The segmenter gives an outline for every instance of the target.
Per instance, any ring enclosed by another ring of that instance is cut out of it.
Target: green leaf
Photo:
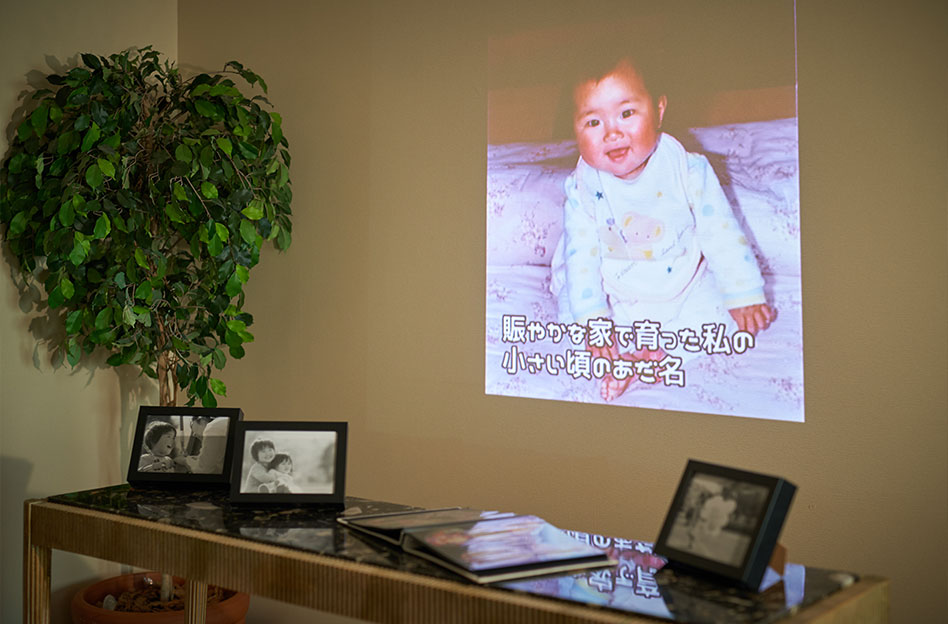
[[[201,151],[199,159],[202,165],[210,169],[214,163],[214,150],[209,146],[205,146]]]
[[[218,191],[217,187],[213,184],[206,181],[201,183],[201,191],[205,198],[210,199],[218,199]]]
[[[48,298],[47,303],[49,307],[55,309],[62,305],[65,301],[65,297],[62,292],[61,286],[57,285],[49,294]]]
[[[241,94],[239,90],[228,84],[218,84],[211,89],[209,93],[210,96],[216,97],[224,95],[234,97],[240,96]]]
[[[91,188],[96,189],[102,186],[104,178],[103,177],[103,173],[97,164],[90,165],[86,171],[85,178],[86,181]]]
[[[229,330],[225,332],[225,342],[231,349],[233,355],[233,349],[241,347],[242,341],[236,332],[235,332]]]
[[[242,218],[240,225],[240,234],[242,239],[249,244],[253,244],[257,236],[257,232],[255,227],[251,221]]]
[[[214,378],[210,378],[209,383],[210,389],[216,394],[222,396],[226,396],[227,392],[226,385],[220,380]]]
[[[74,334],[79,332],[82,326],[82,322],[83,310],[75,310],[68,315],[66,320],[65,327],[67,334]]]
[[[211,85],[204,83],[193,88],[191,92],[192,97],[197,97],[206,93],[211,89]]]
[[[92,54],[85,53],[80,55],[84,64],[88,67],[94,70],[102,67],[101,63],[98,57]]]
[[[99,139],[101,135],[101,129],[94,121],[84,136],[81,146],[81,151],[86,152],[92,149]]]
[[[47,101],[42,103],[38,108],[34,110],[30,117],[30,122],[32,127],[38,136],[42,136],[46,129],[49,116],[49,102]]]
[[[61,204],[59,212],[59,219],[62,225],[69,228],[74,223],[75,217],[75,213],[71,201],[68,200],[62,204]]]
[[[175,158],[180,161],[187,163],[190,163],[193,157],[191,150],[187,146],[183,144],[179,144],[175,150]]]
[[[31,124],[29,119],[25,119],[17,128],[17,136],[21,142],[27,141],[33,133],[33,128]]]
[[[81,357],[81,348],[77,340],[72,336],[67,342],[67,360],[72,367],[74,367],[78,364]]]
[[[11,158],[8,163],[8,171],[13,174],[18,174],[22,169],[28,158],[26,153],[20,152]]]
[[[216,398],[211,390],[207,390],[201,396],[202,403],[203,407],[210,408],[215,408],[219,405]]]
[[[8,227],[8,234],[12,236],[17,236],[25,231],[28,221],[28,217],[25,211],[20,211],[12,219]]]
[[[222,137],[218,138],[216,142],[218,146],[226,155],[231,156],[233,147],[231,141],[226,138]]]
[[[115,178],[115,168],[113,164],[108,160],[103,158],[98,158],[97,163],[99,168],[104,175],[109,178]]]
[[[258,220],[262,218],[264,214],[263,201],[259,199],[253,199],[242,212],[242,214],[251,220]]]
[[[144,252],[141,248],[136,248],[134,252],[134,257],[137,264],[141,267],[147,269],[149,268],[146,256]]]
[[[55,124],[59,124],[62,118],[63,114],[62,109],[55,103],[51,103],[49,111],[49,120]]]
[[[242,265],[237,265],[235,270],[235,274],[242,283],[246,283],[249,279],[249,269]]]
[[[187,215],[176,205],[172,203],[165,204],[165,212],[166,214],[172,222],[181,223],[187,223]]]
[[[70,261],[75,265],[78,266],[84,262],[88,255],[91,245],[80,232],[75,232],[74,244],[69,256]]]
[[[147,307],[141,306],[134,306],[133,309],[136,315],[136,319],[140,322],[146,327],[151,327],[151,315],[150,311]]]
[[[197,112],[201,115],[213,119],[217,119],[221,117],[220,109],[214,104],[206,100],[200,99],[194,102]]]
[[[215,228],[216,234],[219,239],[224,242],[228,241],[229,237],[229,232],[224,225],[219,223],[215,223]]]
[[[235,297],[241,292],[242,288],[242,283],[238,276],[236,272],[227,280],[226,286],[226,292],[229,297]]]
[[[132,326],[135,324],[136,318],[134,311],[130,305],[126,305],[123,310],[123,322],[125,325]]]
[[[279,234],[277,238],[277,245],[278,249],[282,250],[286,250],[291,244],[291,233],[284,228],[281,228]]]
[[[248,160],[255,160],[259,155],[259,151],[256,146],[248,142],[244,141],[240,141],[238,144],[238,149],[243,157]]]
[[[226,357],[223,352],[219,349],[215,349],[212,353],[212,360],[215,367],[219,370],[224,368],[226,364]]]
[[[72,298],[75,292],[74,284],[66,277],[63,277],[59,285],[62,294],[65,300],[68,300]]]
[[[94,323],[95,329],[100,330],[104,330],[108,328],[112,320],[112,310],[109,306],[103,309],[96,315]]]
[[[180,183],[176,182],[173,185],[173,193],[175,198],[181,201],[187,201],[188,200],[186,189]]]
[[[136,287],[135,296],[136,299],[142,300],[147,302],[150,298],[152,294],[153,289],[151,283],[148,281],[144,281]]]
[[[208,251],[211,256],[215,257],[219,255],[223,250],[223,243],[216,235],[208,239],[207,244]]]
[[[111,231],[111,222],[106,214],[103,214],[97,219],[94,230],[94,237],[101,240],[107,237]]]

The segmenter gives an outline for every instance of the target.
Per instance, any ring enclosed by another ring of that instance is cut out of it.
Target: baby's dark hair
[[[633,71],[641,78],[654,104],[657,104],[660,97],[667,94],[666,72],[658,71],[658,62],[653,54],[637,55],[628,51],[624,46],[613,45],[599,49],[570,61],[563,69],[563,87],[556,114],[555,133],[558,138],[572,138],[574,116],[576,112],[575,96],[578,88],[591,81],[597,82],[611,74],[623,71]]]
[[[275,446],[273,442],[269,440],[263,439],[257,439],[251,446],[250,452],[253,459],[256,461],[258,460],[258,455],[260,451],[266,448],[270,448],[275,450]]]
[[[279,465],[285,461],[289,461],[292,466],[292,459],[290,455],[285,453],[277,453],[268,465],[268,470],[277,468]]]
[[[571,87],[573,92],[581,85],[590,81],[598,81],[611,74],[629,72],[635,73],[640,77],[653,101],[657,103],[659,96],[666,95],[665,86],[661,78],[661,73],[654,70],[651,64],[644,59],[636,58],[630,55],[600,56],[586,68],[577,73]]]
[[[174,426],[166,422],[160,421],[149,426],[144,435],[143,442],[145,446],[149,449],[163,436],[169,432],[176,435],[176,430]]]

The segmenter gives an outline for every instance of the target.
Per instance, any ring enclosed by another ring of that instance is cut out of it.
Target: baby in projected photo
[[[575,86],[573,124],[580,156],[577,166],[565,183],[564,232],[552,260],[552,289],[558,298],[560,322],[584,324],[597,319],[610,319],[615,326],[633,327],[636,322],[660,323],[662,333],[675,333],[677,346],[666,340],[620,346],[612,333],[609,340],[586,344],[594,359],[663,362],[669,355],[684,361],[698,352],[704,324],[723,324],[729,337],[738,329],[755,334],[769,327],[776,313],[766,302],[763,280],[753,252],[706,157],[688,152],[676,139],[660,130],[667,105],[667,95],[649,90],[644,76],[629,59],[622,59],[603,74],[586,76]],[[619,377],[608,375],[603,378],[599,393],[608,402],[622,395],[637,375]]]
[[[146,431],[143,438],[143,450],[139,463],[138,472],[175,472],[175,462],[172,457],[175,448],[176,430],[174,426],[166,422],[161,421],[152,424]]]

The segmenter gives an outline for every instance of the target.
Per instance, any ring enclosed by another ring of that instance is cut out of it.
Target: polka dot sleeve
[[[751,244],[736,218],[712,168],[704,155],[688,154],[688,192],[696,224],[698,243],[719,288],[722,293],[726,307],[732,309],[766,302],[763,288],[764,284]]]

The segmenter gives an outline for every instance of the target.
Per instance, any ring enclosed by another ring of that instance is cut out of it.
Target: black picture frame
[[[688,462],[654,548],[655,553],[667,559],[673,568],[712,576],[726,583],[757,591],[772,555],[796,490],[796,486],[782,478],[699,461],[693,459]]]
[[[127,475],[128,482],[135,486],[227,487],[232,472],[233,446],[232,442],[237,423],[244,417],[241,408],[217,408],[140,406]],[[167,436],[173,432],[169,443]]]
[[[262,421],[245,421],[237,424],[234,440],[234,459],[231,478],[230,500],[234,503],[256,504],[344,506],[348,422]],[[263,481],[263,476],[273,477],[268,482]],[[289,457],[289,473],[286,461]]]

